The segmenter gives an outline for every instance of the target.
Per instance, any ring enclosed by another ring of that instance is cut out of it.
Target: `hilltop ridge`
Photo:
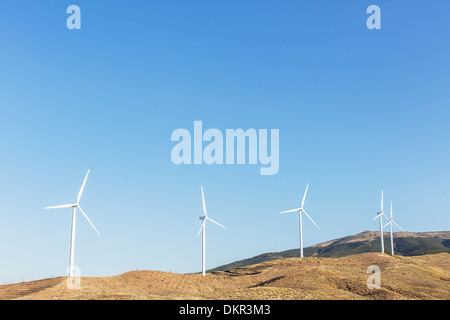
[[[350,300],[373,299],[377,300],[390,299],[450,299],[450,253],[444,253],[411,257],[393,256],[376,253],[366,253],[338,258],[323,258],[317,257],[301,258],[289,258],[269,261],[241,268],[210,273],[203,277],[198,274],[178,274],[155,271],[134,271],[115,276],[102,278],[88,277],[81,278],[81,290],[69,290],[66,285],[67,277],[62,277],[0,286],[0,299],[49,300],[53,299],[74,300],[93,300],[97,299],[114,300],[169,300],[173,299],[194,300],[210,299],[225,300],[270,300],[331,299]],[[369,265],[378,265],[381,271],[381,289],[371,289],[367,288],[367,280],[369,276],[366,272]]]
[[[331,240],[308,247],[304,248],[304,257],[326,257],[337,258],[370,252],[381,252],[380,231],[364,231],[357,234]],[[408,256],[412,256],[445,252],[450,253],[450,231],[438,231],[436,232],[422,232],[418,233],[406,232],[398,232],[394,233],[394,249],[396,255]],[[222,271],[237,268],[273,260],[297,257],[299,256],[299,248],[284,251],[264,253],[253,257],[237,261],[210,269],[207,272]],[[390,235],[384,232],[384,244],[386,253],[390,253]]]

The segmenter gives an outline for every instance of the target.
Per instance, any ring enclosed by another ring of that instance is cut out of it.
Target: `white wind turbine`
[[[378,218],[380,222],[380,230],[381,248],[381,252],[384,253],[384,241],[383,230],[384,228],[382,223],[382,219],[383,215],[387,220],[389,220],[387,216],[384,214],[383,207],[383,191],[382,189],[381,200],[381,211],[379,212],[377,212],[377,216],[372,220],[376,220]]]
[[[85,184],[89,174],[90,170],[89,169],[79,192],[77,196],[76,203],[50,207],[46,207],[45,209],[72,208],[72,218],[71,241],[70,253],[69,266],[69,276],[73,278],[74,264],[74,257],[75,235],[76,213],[76,209],[78,208],[99,236],[101,235],[79,205],[79,202],[81,198]]]
[[[391,253],[393,257],[394,255],[393,236],[393,225],[400,229],[401,231],[405,232],[393,219],[392,202],[391,203],[390,214],[390,218],[388,222],[384,227],[386,227],[388,224],[390,227],[390,233],[391,249]]]
[[[299,208],[286,211],[280,212],[280,214],[292,212],[298,212],[299,214],[299,219],[300,239],[300,257],[303,258],[303,245],[302,226],[302,213],[303,213],[313,222],[316,227],[320,230],[320,229],[316,223],[314,221],[307,213],[303,208],[303,207],[308,189],[309,185],[308,183],[301,203],[301,207]]]
[[[206,242],[205,233],[206,221],[208,220],[218,225],[224,229],[225,229],[225,227],[208,217],[205,204],[205,200],[204,195],[203,188],[201,185],[202,198],[203,204],[203,208],[204,216],[199,217],[199,219],[203,221],[200,229],[197,235],[197,239],[201,231],[202,233],[202,274],[203,278],[205,276],[206,248]]]

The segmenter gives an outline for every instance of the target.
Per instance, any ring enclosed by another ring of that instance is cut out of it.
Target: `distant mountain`
[[[346,256],[370,252],[381,252],[380,232],[372,231],[365,231],[358,234],[329,241],[305,248],[304,249],[304,257],[310,257],[315,256],[319,257],[338,258]],[[444,231],[440,232],[424,232],[420,233],[402,232],[394,233],[394,249],[396,255],[413,256],[438,253],[445,252],[450,253],[450,231]],[[238,261],[207,270],[209,272],[230,270],[277,259],[299,257],[299,248],[279,252],[265,253],[251,258]],[[384,238],[385,253],[390,253],[390,235],[385,233]]]

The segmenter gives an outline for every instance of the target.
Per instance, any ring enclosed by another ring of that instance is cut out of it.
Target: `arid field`
[[[248,299],[292,300],[307,299],[450,299],[450,254],[446,253],[409,257],[384,255],[377,253],[366,253],[340,258],[291,258],[271,261],[232,270],[210,273],[204,278],[198,274],[180,274],[152,271],[141,271],[131,272],[116,276],[103,278],[89,277],[81,277],[81,288],[77,290],[69,290],[66,285],[68,277],[62,277],[0,286],[0,299],[109,299],[146,299],[159,300],[182,299],[190,300],[205,299],[231,299],[235,300]],[[377,265],[381,270],[381,289],[368,289],[367,280],[370,275],[365,272],[370,265]]]

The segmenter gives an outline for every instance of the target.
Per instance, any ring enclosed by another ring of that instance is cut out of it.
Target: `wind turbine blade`
[[[205,219],[202,223],[201,227],[196,237],[197,239],[200,234],[204,226],[205,221]]]
[[[296,208],[298,209],[294,209],[281,212],[279,214],[289,213],[292,212],[296,212],[300,211],[300,208]]]
[[[383,212],[383,191],[382,189],[381,202],[381,212]]]
[[[372,219],[375,220],[380,217],[381,213],[378,213],[376,217]]]
[[[390,218],[392,221],[393,217],[392,203],[391,201],[390,212],[390,217],[392,218]]]
[[[80,200],[85,186],[88,176],[90,172],[90,170],[88,170],[82,185],[77,197],[77,204],[78,204]]]
[[[301,210],[304,212],[302,213],[305,213],[308,218],[313,222],[316,227],[320,230],[319,226],[315,223],[313,219],[309,216],[305,210]]]
[[[75,205],[73,204],[67,204],[63,205],[48,207],[43,208],[45,209],[52,209],[67,208],[72,207]]]
[[[203,211],[205,215],[206,217],[207,215],[205,203],[205,201],[203,188],[201,185],[202,197],[203,207]]]
[[[392,221],[394,225],[398,227],[401,231],[406,232],[406,231],[399,226],[395,221]]]
[[[383,211],[382,215],[389,221],[390,220],[384,213]]]
[[[301,207],[302,209],[306,198],[306,196],[308,189],[309,185],[308,183],[302,200]]]
[[[78,208],[82,213],[87,220],[94,229],[99,236],[100,236],[100,234],[93,224],[88,217],[84,212],[80,206],[78,206]]]
[[[383,228],[384,230],[384,228],[392,223],[392,221],[390,221],[384,225]]]
[[[207,220],[209,220],[214,223],[218,225],[224,229],[226,229],[224,226],[215,221],[208,217]]]

